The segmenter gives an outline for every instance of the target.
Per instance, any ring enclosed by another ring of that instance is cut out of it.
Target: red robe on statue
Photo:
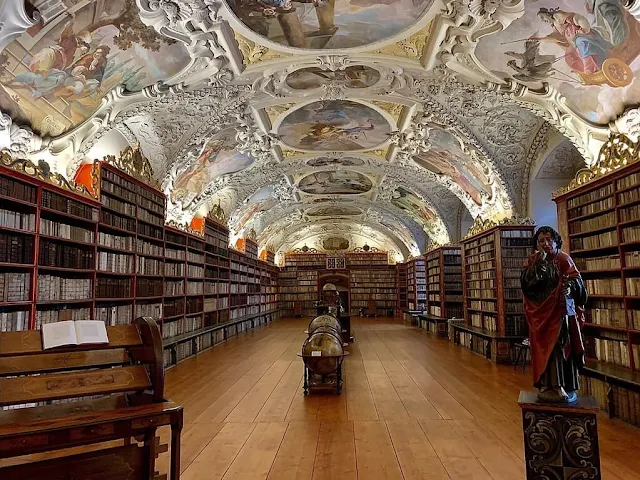
[[[524,303],[525,313],[529,328],[530,343],[534,383],[538,381],[546,369],[550,357],[559,338],[562,318],[567,314],[567,299],[564,293],[564,284],[566,280],[579,279],[580,275],[572,259],[567,253],[559,251],[550,262],[556,265],[559,278],[556,286],[540,303],[536,303],[524,294]],[[563,352],[565,360],[572,354],[577,358],[583,358],[584,350],[581,333],[585,320],[584,307],[576,305],[575,316],[569,315],[569,331],[570,341],[565,346]],[[530,256],[525,264],[525,268],[532,267],[539,257],[536,252]]]

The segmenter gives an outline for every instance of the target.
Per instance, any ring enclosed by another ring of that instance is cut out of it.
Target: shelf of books
[[[326,260],[327,256],[326,254],[308,253],[287,253],[285,256],[285,260],[284,267],[298,267],[322,269],[326,268]]]
[[[424,257],[417,257],[407,261],[407,297],[408,309],[411,311],[426,311],[427,301],[427,290],[426,267],[426,262]]]
[[[397,275],[396,279],[397,293],[397,299],[396,312],[401,312],[408,309],[408,299],[407,292],[408,288],[407,283],[407,265],[403,263],[396,265],[396,271]]]
[[[511,362],[511,348],[514,342],[526,337],[527,331],[519,277],[522,265],[532,250],[531,239],[534,227],[526,225],[499,225],[462,240],[462,268],[464,311],[465,324],[454,326],[458,331],[456,339],[461,344],[497,362]]]
[[[319,299],[318,284],[318,270],[302,270],[295,267],[284,267],[279,273],[279,286],[280,306],[283,316],[289,317],[293,316],[310,317],[316,317],[316,311],[315,302]]]
[[[396,267],[388,264],[388,253],[372,252],[370,253],[346,253],[347,266],[349,270],[350,314],[355,315],[363,314],[370,315],[393,316],[396,305]]]
[[[228,253],[228,232],[225,227],[207,225],[209,236],[201,237],[165,226],[165,197],[151,186],[105,163],[95,165],[96,181],[92,188],[98,198],[82,194],[71,182],[68,188],[62,188],[5,167],[0,167],[0,287],[0,331],[14,331],[40,328],[42,324],[66,320],[98,319],[109,325],[129,324],[137,316],[151,316],[160,323],[165,345],[165,365],[171,365],[208,347],[205,332],[209,327],[229,324],[229,268]],[[208,295],[205,308],[204,283],[216,295]]]
[[[560,233],[563,239],[563,249],[570,253],[583,278],[589,297],[586,312],[587,322],[584,329],[584,339],[587,362],[586,375],[590,377],[582,381],[583,392],[595,396],[603,409],[607,409],[611,415],[640,426],[640,307],[640,163],[632,163],[625,167],[555,198],[557,204]]]
[[[463,318],[464,314],[463,303],[462,278],[461,251],[460,247],[454,246],[439,247],[425,254],[427,286],[427,309],[425,314],[419,316],[421,326],[430,332],[442,336],[447,336],[447,325],[444,320],[452,318]]]

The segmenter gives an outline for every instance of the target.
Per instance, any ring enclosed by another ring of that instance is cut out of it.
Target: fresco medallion
[[[308,175],[301,179],[298,185],[300,190],[305,193],[319,195],[351,195],[365,193],[369,191],[373,186],[371,180],[358,172],[352,171],[323,171]]]
[[[279,126],[277,132],[281,141],[291,148],[306,151],[350,151],[371,149],[378,146],[387,141],[391,132],[391,126],[381,113],[366,105],[346,100],[331,100],[310,103],[292,112],[285,117]]]
[[[308,67],[297,70],[286,77],[286,84],[293,89],[300,90],[309,90],[318,88],[328,83],[336,83],[348,88],[358,89],[371,87],[377,83],[380,78],[380,74],[377,70],[367,66],[359,65],[349,66],[342,70],[326,70],[319,67]]]

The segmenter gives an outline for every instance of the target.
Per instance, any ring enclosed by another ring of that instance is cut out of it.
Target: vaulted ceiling
[[[528,213],[529,181],[563,175],[568,179],[579,167],[591,164],[611,129],[638,136],[638,114],[629,108],[640,101],[640,90],[635,74],[640,68],[640,24],[633,15],[639,8],[634,2],[589,0],[585,3],[561,0],[302,0],[36,0],[24,6],[21,0],[0,0],[0,15],[8,26],[0,32],[0,146],[16,154],[49,161],[53,169],[72,178],[80,165],[139,142],[169,200],[169,220],[186,222],[219,204],[227,215],[233,239],[255,231],[261,246],[280,253],[305,245],[320,250],[361,246],[365,244],[393,252],[397,260],[421,253],[430,242],[442,244],[459,239],[461,222],[466,216],[497,219]],[[577,35],[588,48],[576,49],[571,40]],[[570,33],[571,22],[582,26]]]

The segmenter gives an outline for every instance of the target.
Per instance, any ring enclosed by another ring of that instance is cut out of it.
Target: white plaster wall
[[[529,217],[535,220],[537,226],[550,226],[555,229],[558,229],[558,224],[556,204],[552,199],[552,194],[560,188],[567,185],[571,179],[532,179],[530,184],[529,205]]]

